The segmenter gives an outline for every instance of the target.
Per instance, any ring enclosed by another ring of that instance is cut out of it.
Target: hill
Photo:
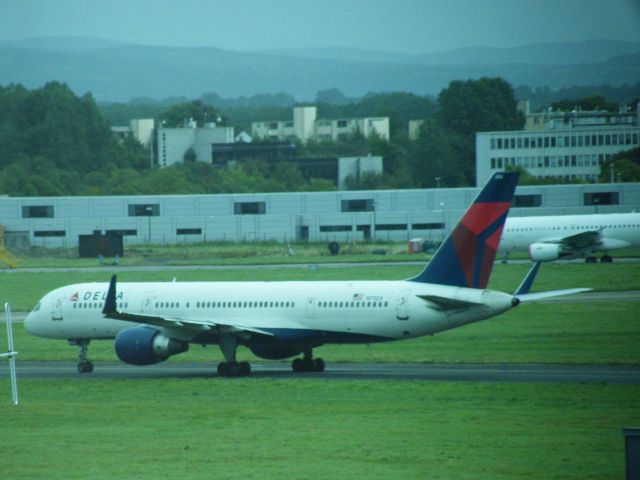
[[[514,85],[545,86],[557,89],[570,86],[635,83],[640,79],[640,44],[597,41],[578,44],[541,44],[511,49],[466,49],[423,56],[407,56],[350,49],[316,49],[314,54],[288,51],[254,52],[241,52],[210,48],[190,48],[158,47],[123,44],[97,39],[72,39],[58,37],[17,42],[0,41],[0,86],[18,82],[29,88],[37,88],[52,80],[65,82],[78,94],[90,91],[98,101],[122,101],[142,96],[159,99],[171,96],[197,97],[204,92],[215,92],[221,96],[234,97],[259,93],[289,92],[300,100],[311,100],[317,91],[336,87],[349,96],[361,96],[370,91],[402,91],[435,95],[452,80],[500,76]]]

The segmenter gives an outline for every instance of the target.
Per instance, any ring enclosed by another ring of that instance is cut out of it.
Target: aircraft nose
[[[33,313],[31,312],[25,317],[24,322],[24,327],[26,331],[33,334]]]
[[[38,336],[38,323],[37,319],[38,313],[41,307],[41,302],[39,302],[34,308],[31,312],[29,312],[25,318],[24,323],[24,327],[27,332]]]

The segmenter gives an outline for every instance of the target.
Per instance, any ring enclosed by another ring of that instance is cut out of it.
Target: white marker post
[[[14,350],[14,347],[12,326],[11,309],[9,303],[4,304],[7,328],[8,350],[6,353],[0,353],[0,357],[5,357],[9,359],[13,403],[17,406],[19,402],[15,362],[15,356],[19,353]]]

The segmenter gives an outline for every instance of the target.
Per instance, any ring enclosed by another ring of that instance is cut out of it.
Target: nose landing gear
[[[88,358],[88,346],[91,340],[85,339],[71,339],[68,341],[70,345],[74,345],[79,347],[80,352],[79,350],[77,369],[79,373],[91,373],[94,367],[92,362]]]

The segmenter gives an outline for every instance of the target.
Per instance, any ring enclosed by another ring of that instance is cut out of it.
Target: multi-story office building
[[[342,135],[361,133],[366,139],[375,133],[383,139],[389,140],[389,117],[373,117],[338,119],[316,119],[316,106],[293,107],[293,121],[262,121],[252,122],[252,135],[259,139],[282,140],[296,138],[304,142],[311,139],[327,141],[335,141]]]
[[[520,166],[536,177],[561,177],[565,179],[580,179],[595,183],[598,179],[603,163],[619,152],[640,147],[640,104],[637,112],[612,113],[601,111],[545,112],[526,115],[525,131],[477,132],[476,137],[476,185],[483,185],[495,171],[501,171],[510,166]]]

